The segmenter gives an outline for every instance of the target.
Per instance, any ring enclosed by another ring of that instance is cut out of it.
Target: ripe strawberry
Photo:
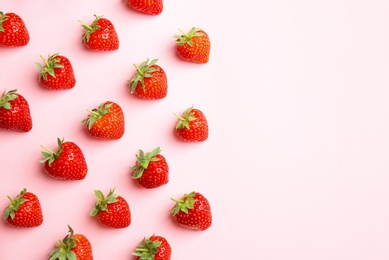
[[[96,216],[100,223],[109,227],[116,228],[123,228],[128,227],[131,223],[131,214],[129,206],[126,200],[122,197],[114,193],[114,189],[111,189],[106,198],[100,190],[95,190],[95,194],[98,200],[95,204],[95,208],[90,212],[90,216],[94,217]]]
[[[205,141],[208,137],[208,123],[206,118],[203,113],[199,110],[192,107],[187,108],[181,116],[175,115],[178,117],[178,121],[175,127],[175,132],[178,137],[182,140],[188,142],[194,142]]]
[[[123,136],[125,129],[125,124],[123,111],[119,105],[111,101],[107,101],[99,105],[99,107],[92,110],[88,110],[90,113],[86,119],[82,120],[82,122],[86,122],[86,129],[89,134],[94,137],[98,139],[105,140],[112,140],[119,139]]]
[[[22,18],[18,15],[14,13],[4,13],[0,11],[0,46],[13,47],[22,46],[26,45],[29,41],[30,37],[27,29]]]
[[[164,98],[167,94],[168,85],[167,84],[167,79],[166,75],[164,71],[160,66],[156,65],[157,59],[152,60],[151,63],[148,59],[140,64],[139,68],[134,64],[137,70],[136,74],[129,82],[129,89],[131,94],[134,94],[141,98],[146,99],[159,99]]]
[[[179,200],[171,199],[177,203],[172,210],[172,214],[174,221],[184,228],[202,231],[207,229],[211,226],[212,222],[212,215],[210,205],[207,199],[201,194],[193,191],[192,193],[186,194]]]
[[[68,225],[70,235],[69,233],[63,240],[58,240],[56,244],[56,248],[51,251],[49,260],[64,260],[68,259],[81,260],[93,260],[92,247],[90,241],[82,234],[75,234],[72,228]]]
[[[117,50],[119,47],[119,41],[117,33],[115,28],[111,21],[101,16],[94,15],[95,19],[92,24],[88,25],[81,21],[79,21],[82,25],[85,30],[82,38],[82,42],[85,46],[91,50],[98,51],[102,51]]]
[[[11,202],[9,206],[5,208],[3,217],[5,221],[14,226],[21,227],[34,227],[42,225],[43,219],[42,210],[40,202],[38,198],[35,194],[28,192],[25,188],[13,199],[8,196],[8,198]]]
[[[54,90],[66,89],[70,89],[74,87],[76,83],[76,81],[74,73],[73,68],[70,62],[66,57],[56,54],[49,56],[47,60],[41,56],[40,56],[45,63],[44,68],[40,63],[36,62],[36,65],[40,71],[39,77],[39,81],[41,85],[47,88]]]
[[[167,240],[163,237],[162,236],[152,235],[149,239],[144,238],[143,240],[132,254],[133,255],[138,257],[135,259],[142,260],[170,260],[171,258],[171,251],[172,253],[171,247]]]
[[[169,168],[165,158],[160,154],[160,147],[156,147],[152,152],[146,154],[141,150],[139,148],[139,155],[136,155],[137,159],[136,165],[129,168],[134,171],[133,173],[133,177],[138,183],[140,185],[146,188],[155,188],[168,183],[169,179]]]
[[[41,152],[44,158],[39,162],[44,163],[44,168],[49,175],[55,178],[63,180],[80,180],[84,179],[88,171],[88,168],[83,154],[81,150],[75,143],[71,142],[64,142],[64,139],[58,139],[57,140],[58,146],[57,150],[54,152],[43,146],[41,147],[46,150]]]
[[[128,0],[128,3],[130,7],[139,12],[151,15],[156,15],[160,14],[163,10],[163,1],[161,0]]]
[[[21,95],[16,93],[17,89],[6,92],[4,92],[0,98],[0,129],[28,132],[32,129],[32,120],[29,105],[26,99]]]
[[[196,63],[206,63],[209,61],[210,49],[211,45],[209,37],[207,33],[199,28],[193,27],[188,33],[184,33],[181,29],[180,31],[183,35],[175,35],[176,41],[177,47],[176,45],[178,55],[184,60]]]

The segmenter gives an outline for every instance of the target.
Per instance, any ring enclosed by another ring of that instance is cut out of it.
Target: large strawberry
[[[68,226],[69,230],[69,234],[62,240],[58,240],[56,244],[56,248],[51,251],[49,260],[93,260],[92,247],[90,241],[82,234],[74,234],[72,227]]]
[[[176,203],[172,210],[172,214],[174,221],[183,227],[189,229],[202,231],[207,229],[211,226],[212,222],[212,217],[211,208],[209,202],[206,197],[201,194],[197,192],[193,191],[192,193],[186,194],[179,200],[171,199],[176,202]]]
[[[155,188],[168,183],[169,179],[169,168],[165,158],[160,154],[161,150],[159,146],[152,151],[148,153],[145,153],[139,149],[139,153],[140,154],[136,155],[137,159],[136,165],[129,168],[133,171],[133,177],[138,183],[140,185],[146,188]]]
[[[160,66],[156,65],[157,59],[152,60],[150,63],[148,59],[141,63],[139,67],[134,64],[137,71],[136,75],[129,81],[129,89],[131,94],[134,94],[141,98],[146,99],[159,99],[164,98],[167,94],[168,87],[167,82],[167,77],[165,72]]]
[[[37,196],[29,191],[28,193],[26,189],[24,189],[13,199],[8,196],[10,202],[9,206],[5,208],[4,212],[3,219],[11,225],[19,227],[33,227],[40,226],[43,222],[43,217],[41,205],[39,200]]]
[[[178,55],[184,60],[196,63],[206,63],[209,61],[210,49],[211,45],[209,37],[207,33],[199,28],[193,27],[188,33],[184,33],[181,29],[180,31],[183,35],[175,35],[176,41],[176,45]]]
[[[148,238],[144,238],[143,240],[132,254],[132,255],[136,256],[136,259],[141,260],[170,260],[172,251],[171,247],[167,240],[163,237],[162,236],[152,235],[152,236]]]
[[[116,228],[123,228],[128,227],[131,223],[131,215],[130,208],[126,200],[122,197],[114,193],[114,189],[111,189],[106,198],[103,193],[99,190],[95,190],[95,194],[98,200],[95,204],[95,206],[90,213],[90,216],[97,217],[98,221],[102,224],[109,227]]]
[[[74,87],[76,83],[76,81],[74,73],[73,68],[68,58],[58,54],[49,55],[47,61],[44,57],[40,56],[44,62],[44,66],[37,62],[36,61],[36,65],[40,71],[39,76],[39,81],[41,85],[45,87],[53,90],[70,89]]]
[[[18,94],[16,89],[6,92],[5,90],[0,99],[0,129],[11,130],[25,132],[29,132],[32,128],[32,120],[29,105],[26,99],[22,95]]]
[[[194,107],[190,107],[185,110],[181,116],[175,115],[178,117],[178,121],[175,127],[175,132],[178,137],[182,140],[188,142],[195,142],[204,141],[208,138],[209,132],[208,127],[208,123],[206,118],[202,111],[192,108]]]
[[[130,7],[139,12],[151,15],[156,15],[160,14],[163,10],[163,0],[128,0],[128,3]]]
[[[26,45],[29,41],[30,37],[27,29],[24,22],[20,16],[14,13],[4,13],[0,11],[0,46],[13,47],[22,46]]]
[[[91,50],[98,51],[104,51],[117,50],[119,47],[119,41],[117,33],[115,28],[111,21],[101,16],[94,15],[95,19],[92,24],[88,25],[81,21],[79,21],[82,25],[85,31],[82,37],[82,42],[85,46]]]
[[[58,139],[57,140],[58,146],[57,150],[54,152],[43,146],[42,147],[45,151],[41,152],[44,158],[40,162],[44,163],[44,168],[49,175],[55,178],[65,180],[79,180],[84,179],[88,172],[88,168],[82,151],[75,143],[71,142],[64,142],[64,139]]]
[[[123,135],[125,130],[125,126],[124,115],[121,107],[117,104],[111,101],[107,101],[99,105],[99,107],[92,110],[88,110],[90,113],[86,119],[82,120],[85,124],[87,132],[92,136],[98,139],[105,140],[111,140],[120,139]]]

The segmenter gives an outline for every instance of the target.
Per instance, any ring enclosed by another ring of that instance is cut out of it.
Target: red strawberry
[[[39,77],[39,81],[41,85],[50,89],[55,90],[66,89],[70,89],[74,87],[76,83],[76,81],[74,73],[73,68],[70,62],[66,57],[56,54],[49,56],[47,60],[41,56],[40,56],[45,63],[44,68],[39,62],[35,63],[40,71]]]
[[[119,41],[117,33],[111,21],[101,16],[94,15],[95,19],[92,24],[88,25],[81,21],[79,21],[82,25],[85,30],[82,38],[82,42],[85,46],[91,50],[98,51],[102,51],[117,50],[119,47]]]
[[[42,210],[40,202],[38,198],[35,194],[28,192],[24,189],[13,199],[8,196],[8,198],[11,202],[9,206],[5,208],[3,217],[5,221],[14,226],[21,227],[34,227],[42,225],[43,219]]]
[[[167,79],[166,75],[164,71],[160,66],[156,65],[157,59],[152,60],[151,63],[148,59],[142,63],[141,63],[139,67],[134,64],[137,70],[136,74],[129,82],[130,85],[129,88],[131,94],[134,94],[141,98],[146,99],[159,99],[164,98],[167,94],[167,90],[168,88],[167,83]]]
[[[190,107],[183,112],[182,116],[175,115],[178,117],[178,121],[175,127],[175,132],[178,137],[182,140],[188,142],[194,142],[205,141],[208,137],[208,123],[206,118],[203,113],[199,110],[192,107]]]
[[[129,206],[126,200],[122,197],[114,193],[114,189],[111,189],[106,198],[103,193],[99,190],[95,190],[95,194],[98,200],[95,204],[95,208],[89,214],[94,217],[96,216],[101,224],[114,228],[123,228],[128,227],[131,223],[131,214]]]
[[[90,113],[87,118],[81,122],[86,122],[86,129],[89,134],[94,137],[98,139],[105,140],[112,140],[119,139],[123,136],[125,129],[124,115],[122,110],[120,106],[113,102],[108,101],[103,103],[96,109],[88,110]]]
[[[202,194],[193,191],[192,193],[186,194],[179,200],[172,199],[177,203],[172,210],[173,219],[181,226],[185,228],[190,229],[202,231],[207,229],[211,226],[212,222],[212,215],[210,205],[207,199]]]
[[[55,249],[50,252],[50,256],[49,260],[64,260],[68,259],[81,260],[93,260],[92,247],[90,241],[82,234],[74,234],[72,227],[68,226],[69,230],[69,234],[62,240],[57,241]]]
[[[160,14],[163,10],[163,1],[161,0],[128,0],[128,3],[130,7],[139,12],[151,15],[156,15]]]
[[[28,132],[32,129],[32,120],[29,105],[26,99],[21,95],[16,93],[17,91],[16,89],[8,92],[4,92],[0,98],[0,129]]]
[[[88,168],[83,154],[81,150],[75,143],[71,142],[64,142],[64,139],[60,140],[58,137],[57,141],[58,145],[58,149],[54,152],[43,146],[42,147],[45,151],[41,152],[44,158],[40,162],[44,163],[44,168],[49,175],[55,178],[65,180],[79,180],[84,179],[88,171]]]
[[[14,13],[4,13],[0,11],[0,46],[14,47],[27,45],[29,41],[30,37],[27,29],[22,18],[18,15]]]
[[[180,31],[183,35],[175,35],[177,47],[177,52],[180,57],[184,60],[196,63],[206,63],[209,61],[210,49],[211,45],[209,37],[207,33],[199,28],[193,27],[188,33],[184,33],[181,29]]]
[[[168,183],[169,179],[169,168],[165,158],[160,154],[160,147],[156,147],[152,152],[146,154],[141,150],[139,150],[139,155],[136,155],[137,159],[136,165],[129,168],[134,171],[133,173],[133,177],[138,183],[140,185],[146,188],[155,188]]]
[[[171,251],[172,253],[171,247],[167,240],[163,237],[162,236],[152,235],[149,239],[144,238],[143,240],[132,254],[133,255],[138,257],[135,259],[144,260],[170,260],[171,258]]]

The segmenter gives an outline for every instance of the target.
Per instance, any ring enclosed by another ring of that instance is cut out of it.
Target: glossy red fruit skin
[[[152,68],[157,68],[158,70],[154,72],[151,73],[153,77],[146,77],[142,80],[144,80],[145,89],[142,88],[142,85],[139,81],[134,92],[134,94],[141,98],[150,100],[161,99],[167,96],[168,88],[167,77],[165,72],[160,66],[156,65],[153,65],[149,67]]]
[[[154,260],[170,260],[171,258],[172,251],[171,247],[169,243],[164,237],[156,235],[154,235],[150,237],[149,240],[154,241],[158,241],[162,243],[158,246],[158,252],[153,255],[154,256]],[[137,260],[141,259],[139,258],[141,257],[136,257]]]
[[[207,63],[209,60],[211,44],[210,41],[208,34],[204,31],[203,30],[199,30],[198,32],[203,34],[202,36],[198,36],[192,37],[193,46],[191,46],[187,43],[182,45],[178,45],[176,46],[177,50],[177,53],[180,58],[186,61],[203,64]]]
[[[193,121],[189,121],[189,129],[185,128],[181,128],[176,130],[175,132],[178,137],[182,140],[186,142],[201,142],[207,140],[209,135],[208,122],[203,112],[197,109],[193,108],[191,111],[196,118],[197,119]]]
[[[77,247],[73,248],[72,251],[76,254],[77,258],[77,260],[92,260],[94,259],[92,253],[92,247],[90,242],[84,235],[80,234],[74,234],[73,236],[76,240]]]
[[[48,175],[49,175],[57,179],[66,180],[81,180],[85,178],[88,171],[88,167],[84,155],[82,151],[75,143],[71,142],[63,142],[62,145],[63,149],[59,157],[55,160],[49,166],[49,162],[47,160],[44,164],[44,167]]]
[[[6,109],[0,106],[0,129],[17,131],[24,132],[29,132],[32,128],[33,125],[31,115],[30,109],[29,105],[27,101],[21,94],[15,93],[18,97],[15,99],[8,102],[11,104],[11,109]]]
[[[15,218],[8,217],[6,221],[11,225],[14,226],[26,228],[29,227],[35,227],[40,226],[43,222],[43,217],[41,205],[39,200],[37,196],[31,192],[27,192],[21,197],[27,201],[20,205],[18,210],[15,213]]]
[[[41,77],[40,77],[39,81],[41,85],[49,89],[54,90],[72,89],[75,85],[76,84],[76,80],[72,64],[71,63],[67,57],[61,55],[57,55],[56,58],[59,59],[58,63],[63,65],[63,67],[61,68],[54,68],[55,77],[52,76],[47,73],[47,81]]]
[[[5,47],[16,47],[23,46],[27,45],[30,39],[30,36],[24,22],[20,16],[14,13],[7,13],[3,15],[9,17],[1,24],[5,31],[1,32],[0,30],[0,46]],[[0,18],[2,17],[0,13]]]
[[[119,196],[117,198],[117,202],[113,203],[107,204],[108,210],[106,211],[99,211],[97,217],[100,223],[106,226],[113,228],[123,228],[128,227],[131,223],[131,214],[129,206],[127,202],[123,197]]]
[[[128,3],[130,7],[139,12],[151,15],[157,15],[162,13],[163,9],[163,0],[128,0]]]
[[[159,161],[151,161],[149,164],[147,169],[144,169],[143,173],[141,177],[137,179],[135,179],[139,185],[147,189],[156,188],[168,183],[169,181],[169,168],[167,163],[165,157],[158,153],[155,157],[159,159]]]
[[[119,47],[119,41],[117,33],[115,28],[111,21],[105,18],[100,17],[97,23],[97,25],[101,27],[91,34],[90,35],[90,39],[84,43],[87,48],[94,51],[106,51],[117,50]]]

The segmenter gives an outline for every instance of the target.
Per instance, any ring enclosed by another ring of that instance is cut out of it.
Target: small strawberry
[[[22,95],[18,94],[16,89],[6,92],[4,92],[0,98],[0,129],[11,130],[25,132],[29,132],[32,128],[32,120],[29,105],[26,99]]]
[[[85,126],[88,133],[92,136],[98,139],[105,140],[112,140],[119,139],[123,136],[125,129],[125,124],[123,111],[119,105],[110,101],[100,104],[100,106],[92,110],[88,110],[90,113],[86,119],[82,120],[83,123],[86,122]]]
[[[88,25],[81,21],[79,21],[82,25],[85,31],[82,37],[82,42],[85,46],[91,50],[98,51],[104,51],[117,50],[119,47],[119,41],[117,33],[115,28],[111,21],[101,16],[94,15],[95,19],[92,24]]]
[[[128,0],[128,3],[130,7],[139,12],[151,15],[156,15],[160,14],[163,10],[163,0]]]
[[[136,256],[136,259],[141,260],[170,260],[171,258],[171,254],[172,250],[170,245],[167,240],[163,237],[161,236],[153,235],[149,238],[144,238],[143,240],[132,254],[132,255]]]
[[[75,143],[71,142],[64,142],[64,139],[58,139],[57,140],[58,146],[57,150],[54,152],[43,146],[42,147],[45,151],[41,152],[44,158],[39,162],[44,163],[44,169],[46,170],[47,174],[55,178],[63,180],[80,180],[84,179],[88,171],[88,168],[82,151]]]
[[[188,142],[194,142],[205,141],[208,137],[209,133],[208,128],[208,123],[206,118],[204,114],[200,110],[190,107],[185,110],[181,116],[175,115],[178,117],[178,121],[175,127],[175,132],[178,137],[182,140]]]
[[[30,37],[27,29],[22,18],[18,15],[14,13],[4,13],[0,11],[0,46],[13,47],[22,46],[26,45],[29,41]]]
[[[49,89],[55,90],[66,89],[70,89],[74,87],[76,83],[76,81],[74,73],[73,68],[70,62],[66,57],[57,54],[49,55],[47,60],[40,55],[45,64],[43,67],[40,63],[36,62],[36,65],[40,71],[39,76],[39,81],[41,85]]]
[[[50,256],[49,260],[78,260],[93,260],[92,247],[90,241],[82,234],[75,234],[72,228],[68,225],[70,235],[69,233],[63,240],[58,240],[56,244],[56,248],[51,251],[49,255]]]
[[[100,223],[109,227],[116,228],[123,228],[128,227],[131,223],[131,214],[129,206],[126,200],[122,197],[114,193],[114,189],[111,189],[106,198],[103,193],[99,190],[95,190],[95,194],[98,200],[95,204],[95,206],[90,213],[90,216],[96,217]]]
[[[43,223],[43,219],[42,210],[40,202],[38,198],[35,194],[28,192],[24,189],[13,199],[7,196],[11,203],[4,211],[3,219],[11,225],[19,227],[34,227],[39,226]]]
[[[134,171],[132,178],[136,180],[138,184],[146,188],[155,188],[168,183],[169,179],[169,168],[165,158],[160,154],[160,147],[156,147],[152,152],[146,154],[141,150],[139,148],[139,155],[136,155],[137,161],[135,166],[129,168]]]
[[[209,61],[210,49],[211,45],[209,37],[207,33],[199,28],[193,27],[188,33],[184,33],[181,29],[180,31],[183,35],[175,35],[176,41],[177,47],[176,45],[178,55],[184,60],[196,63],[206,63]]]
[[[202,231],[207,229],[211,226],[212,222],[212,215],[210,205],[207,199],[202,194],[193,191],[192,193],[186,194],[179,200],[171,199],[177,203],[172,210],[172,214],[174,221],[183,227],[189,229]]]
[[[156,65],[157,59],[152,60],[150,63],[148,59],[142,63],[141,63],[139,67],[134,64],[137,71],[136,75],[129,81],[129,89],[131,94],[134,94],[141,98],[146,99],[159,99],[164,98],[167,94],[167,89],[168,89],[166,73],[164,71],[160,66]]]

